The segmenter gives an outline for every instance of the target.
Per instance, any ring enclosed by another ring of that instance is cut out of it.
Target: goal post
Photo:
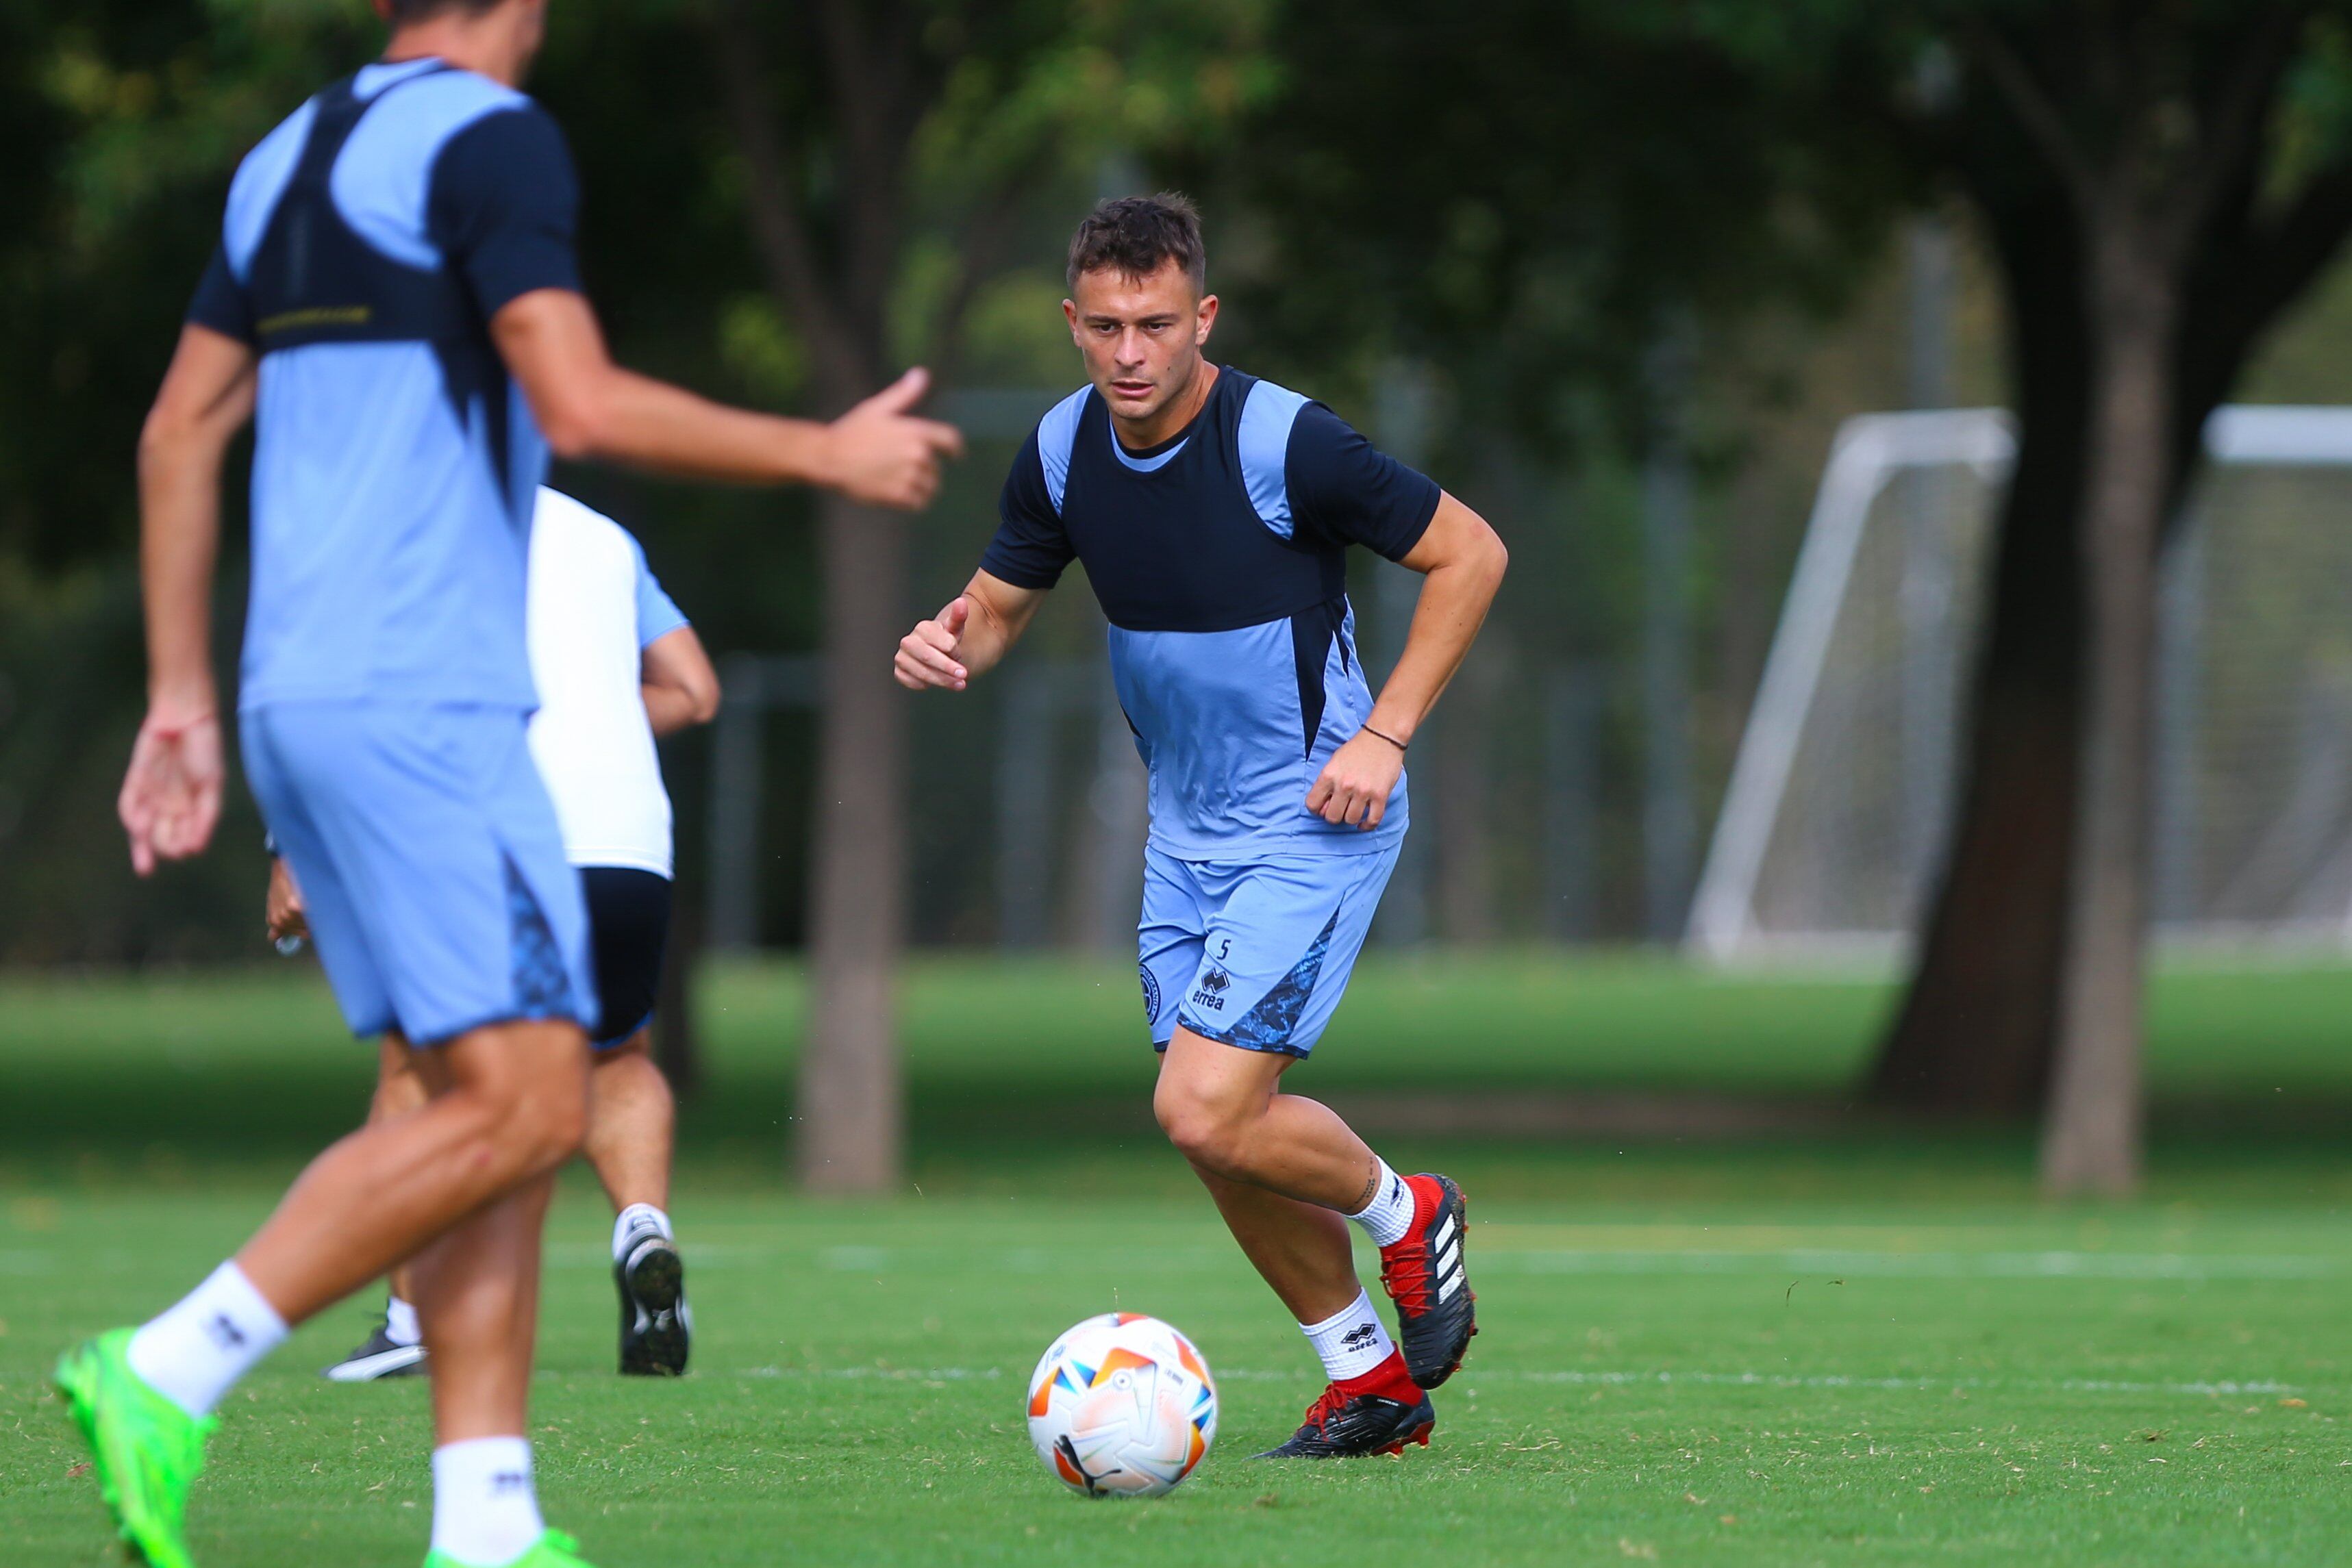
[[[1985,608],[1993,518],[2016,454],[2013,424],[2002,410],[1977,409],[1867,414],[1848,420],[1835,437],[1685,927],[1686,948],[1718,963],[1790,956],[1893,956],[1912,940],[1941,863],[1961,758],[1966,693]],[[2352,947],[2352,408],[2235,405],[2216,411],[2204,432],[2210,462],[2163,562],[2158,636],[2154,906],[2160,934],[2172,939]]]

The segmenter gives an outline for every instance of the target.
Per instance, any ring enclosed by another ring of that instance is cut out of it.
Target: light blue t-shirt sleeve
[[[690,623],[651,572],[641,546],[632,538],[631,541],[636,568],[636,622],[638,643],[641,648]]]

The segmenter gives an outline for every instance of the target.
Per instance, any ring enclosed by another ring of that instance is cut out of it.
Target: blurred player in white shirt
[[[711,719],[720,699],[717,677],[695,632],[650,572],[637,541],[617,523],[567,496],[542,486],[535,507],[528,573],[528,640],[540,706],[530,725],[529,746],[555,806],[568,861],[580,872],[588,911],[600,1008],[585,1151],[617,1213],[612,1248],[621,1309],[620,1366],[625,1375],[675,1375],[685,1370],[691,1335],[681,1265],[667,1212],[675,1118],[672,1092],[649,1051],[650,1029],[669,923],[673,865],[672,810],[660,773],[655,738]],[[325,1373],[334,1381],[361,1382],[424,1372],[426,1357],[403,1270],[394,1270],[385,1319],[366,1342]],[[371,1119],[385,1119],[425,1104],[409,1051],[387,1047]],[[268,915],[272,936],[282,939],[301,931],[301,904],[283,861],[274,863]]]

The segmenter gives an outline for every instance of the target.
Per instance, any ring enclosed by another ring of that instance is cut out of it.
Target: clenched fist
[[[971,612],[969,597],[961,595],[943,608],[937,618],[921,622],[901,641],[894,660],[894,674],[900,684],[911,690],[936,688],[961,691],[970,679],[970,670],[959,656],[963,632]]]
[[[1306,797],[1305,808],[1333,825],[1352,825],[1367,831],[1379,827],[1402,770],[1403,753],[1395,744],[1361,730],[1333,753]]]

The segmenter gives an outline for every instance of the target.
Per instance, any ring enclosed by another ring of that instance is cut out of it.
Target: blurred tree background
[[[1426,465],[1507,526],[1524,562],[1457,724],[1480,755],[1456,777],[1423,933],[1464,940],[1629,936],[1669,922],[1643,883],[1641,462],[1664,426],[1687,444],[1694,486],[1686,612],[1696,747],[1686,834],[1697,834],[1757,666],[1816,452],[1761,476],[1762,419],[1789,416],[1816,382],[1788,350],[1867,291],[1905,189],[1890,159],[1845,160],[1813,91],[1767,92],[1667,25],[1629,28],[1570,7],[1541,54],[1514,53],[1472,6],[1429,37],[1409,5],[1346,20],[1312,0],[1287,8],[1235,0],[1156,24],[1141,6],[1051,5],[907,8],[935,96],[908,152],[898,256],[877,295],[893,357],[941,361],[945,410],[974,425],[974,455],[915,533],[908,612],[951,592],[989,530],[994,488],[1025,418],[1076,379],[1058,313],[1060,250],[1070,224],[1097,194],[1181,180],[1206,201],[1219,286],[1231,297],[1220,351],[1308,388]],[[371,56],[379,34],[362,5],[323,0],[69,5],[22,0],[0,11],[13,156],[0,183],[7,289],[0,312],[0,590],[9,598],[0,729],[0,951],[16,962],[215,959],[256,953],[250,807],[238,796],[221,852],[137,889],[110,822],[113,776],[139,706],[129,450],[238,155],[309,89]],[[595,299],[625,358],[720,394],[814,413],[827,397],[756,227],[755,167],[724,107],[710,39],[724,8],[569,0],[532,86],[565,123],[587,183],[583,254]],[[803,497],[737,496],[584,471],[558,481],[625,518],[719,653],[812,651],[822,639],[814,519]],[[916,705],[912,929],[918,941],[993,941],[1003,922],[993,714],[982,703]],[[1543,807],[1526,734],[1494,725],[1509,686],[1572,670],[1592,691],[1590,875],[1566,894],[1507,843]],[[790,946],[805,939],[814,717],[789,707],[764,721],[757,939]],[[1090,943],[1108,923],[1085,911],[1097,746],[1084,723],[1064,736],[1048,882],[1053,936]],[[822,226],[838,222],[824,81],[788,47],[770,76]],[[670,760],[689,869],[698,866],[709,740],[688,737]],[[1093,651],[1092,607],[1065,594],[1031,653],[1081,660]],[[1840,410],[1886,402],[1884,376],[1830,392]],[[222,658],[236,646],[236,551],[223,592]],[[1717,550],[1729,546],[1747,597],[1718,591]]]
[[[1514,545],[1516,572],[1415,782],[1429,814],[1381,935],[1390,941],[1627,940],[1674,936],[1759,674],[1831,433],[1846,414],[1917,403],[2010,402],[1997,255],[1923,124],[1931,42],[1953,8],[1836,5],[1228,0],[1169,15],[1118,0],[969,6],[926,0],[885,9],[919,77],[887,254],[864,288],[888,360],[941,362],[940,406],[975,436],[938,508],[911,526],[904,613],[935,607],[970,571],[1023,423],[1077,379],[1056,307],[1067,229],[1096,196],[1179,182],[1206,206],[1223,357],[1316,393],[1487,512]],[[307,92],[368,58],[379,34],[361,0],[0,0],[0,111],[11,151],[0,180],[0,954],[12,963],[210,961],[259,954],[257,826],[239,795],[218,852],[138,888],[112,825],[112,792],[140,700],[130,449],[239,154]],[[740,13],[686,0],[559,0],[534,89],[568,128],[586,185],[583,254],[594,298],[625,359],[720,395],[812,413],[836,401],[761,235],[759,149],[747,149],[711,41]],[[1119,842],[1138,823],[1087,675],[1099,622],[1074,583],[1023,652],[1041,676],[960,701],[909,703],[908,929],[917,943],[1118,943]],[[718,654],[813,653],[824,638],[817,518],[804,498],[719,493],[595,471],[556,480],[627,522]],[[816,719],[788,703],[751,725],[764,764],[754,824],[751,939],[793,947],[807,938]],[[767,34],[764,86],[812,234],[842,243],[843,127],[812,35]],[[2332,271],[2258,354],[2241,393],[2336,401],[2352,297]],[[703,897],[711,737],[690,736],[670,754],[688,898]],[[1942,368],[1923,388],[1914,301],[1926,235],[1945,259]],[[1392,657],[1399,590],[1367,561],[1354,588],[1374,669]],[[1001,739],[1017,721],[1052,743],[1044,780],[1006,766]],[[234,550],[219,632],[225,662],[236,642]]]

